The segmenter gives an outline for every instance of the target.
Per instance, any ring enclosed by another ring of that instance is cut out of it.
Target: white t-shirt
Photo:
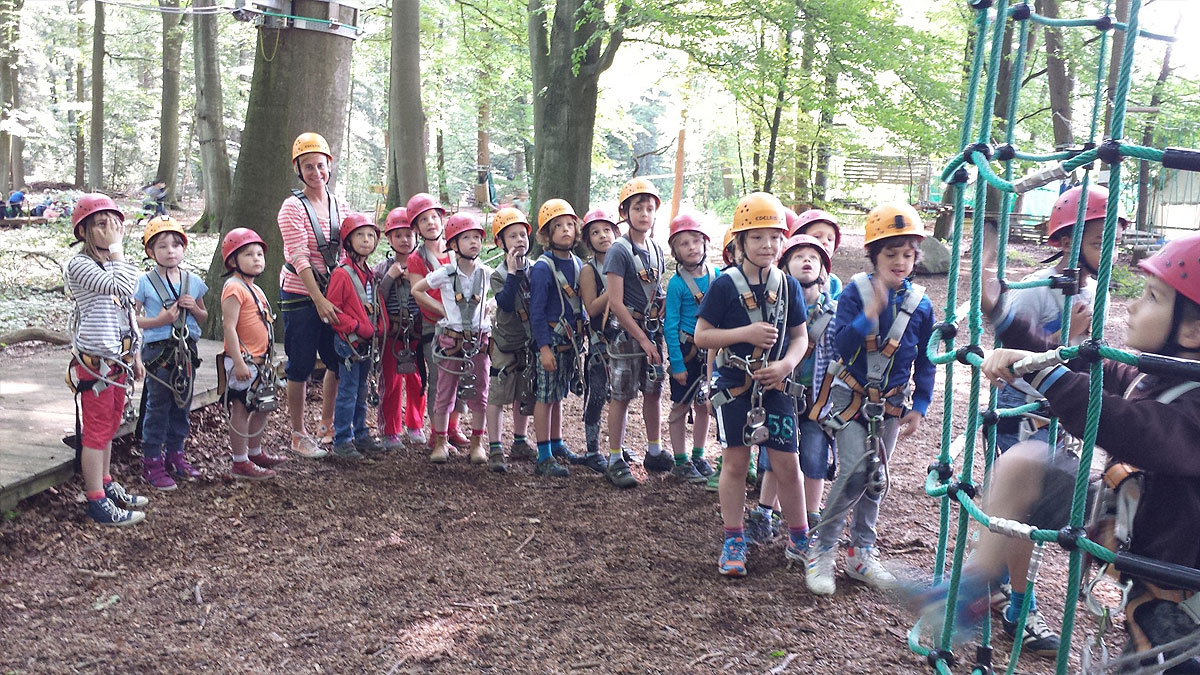
[[[1042,286],[1031,288],[1010,290],[1009,295],[1009,306],[1014,315],[1027,319],[1032,325],[1041,329],[1046,336],[1059,332],[1061,327],[1061,315],[1065,300],[1061,290]],[[1094,304],[1096,288],[1096,280],[1090,276],[1081,289],[1075,303],[1081,302],[1090,307]],[[1043,280],[1060,273],[1053,267],[1038,270],[1024,277],[1021,281]],[[1078,344],[1082,339],[1076,338],[1070,344]]]
[[[458,291],[465,296],[477,293],[479,297],[472,317],[468,317],[470,325],[480,332],[491,333],[491,312],[488,308],[487,292],[488,288],[487,280],[493,271],[490,267],[477,263],[474,272],[470,275],[463,273],[456,264],[445,265],[436,269],[425,277],[431,288],[440,291],[446,315],[438,321],[438,325],[445,329],[460,331],[464,330],[464,324],[459,305],[455,300],[455,278],[457,278]]]

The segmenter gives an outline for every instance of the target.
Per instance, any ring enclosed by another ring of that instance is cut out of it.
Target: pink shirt
[[[298,198],[293,195],[287,198],[282,204],[277,217],[278,225],[282,236],[284,260],[295,268],[296,274],[285,268],[280,271],[280,285],[282,290],[293,293],[308,296],[308,291],[297,274],[310,267],[321,274],[329,272],[319,250],[314,233],[305,209]],[[330,235],[330,226],[327,208],[316,207],[318,223],[327,241]],[[338,200],[339,220],[343,219],[351,213],[343,200]]]

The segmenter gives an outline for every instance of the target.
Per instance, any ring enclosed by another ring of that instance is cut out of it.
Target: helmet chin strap
[[[812,281],[808,282],[798,282],[802,288],[806,289],[814,286],[820,283],[820,278],[819,276]]]
[[[556,251],[568,251],[572,250],[573,246],[561,246],[552,240],[548,243],[550,244],[550,248]]]

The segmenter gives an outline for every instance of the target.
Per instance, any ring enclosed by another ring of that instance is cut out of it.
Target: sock
[[[1030,596],[1030,605],[1029,612],[1032,613],[1036,610],[1036,600],[1031,589],[1027,588],[1026,592],[1018,592],[1014,590],[1011,593],[1011,600],[1006,610],[1004,618],[1010,622],[1015,623],[1019,616],[1021,608],[1027,594]]]
[[[623,454],[621,448],[610,448],[609,451],[610,457],[610,461],[619,459],[623,459]]]
[[[107,487],[107,486],[113,482],[113,478],[109,475],[105,474],[107,475],[104,475],[102,481],[103,485]]]
[[[472,432],[472,436],[475,437],[481,436],[485,433],[483,429],[478,429],[480,430],[473,430]]]
[[[675,453],[673,456],[675,466],[681,466],[690,463],[687,453]]]
[[[95,491],[88,491],[86,494],[88,501],[100,501],[106,498],[105,492],[102,490],[97,490]]]
[[[552,451],[561,451],[564,447],[563,439],[559,438],[552,438],[549,442]]]
[[[236,463],[246,462],[249,461],[247,454],[233,454],[233,462]]]
[[[526,435],[522,434],[514,434],[513,441],[514,439],[514,444],[522,443],[527,441]]]
[[[502,452],[502,442],[489,442],[489,448],[492,453]]]
[[[762,505],[760,504],[757,508],[757,510],[765,515],[769,519],[772,515],[772,509],[768,506]]]
[[[704,459],[705,457],[705,449],[702,447],[693,447],[691,455],[691,459],[694,461]]]
[[[552,445],[551,441],[539,441],[537,444],[538,460],[537,458],[538,463],[548,460],[552,458]]]
[[[662,451],[661,442],[659,438],[654,440],[648,440],[648,451],[647,449],[649,455],[659,455]]]
[[[248,450],[248,456],[253,457],[262,454],[262,450],[261,447],[257,447]]]
[[[737,528],[723,528],[724,534],[725,539],[736,537],[744,537],[744,528],[739,527]]]

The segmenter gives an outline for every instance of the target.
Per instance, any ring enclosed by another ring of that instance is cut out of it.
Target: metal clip
[[[866,419],[873,422],[877,422],[883,419],[885,411],[885,407],[883,402],[877,402],[865,401],[862,406],[862,413]]]
[[[769,432],[766,426],[767,413],[761,404],[762,393],[760,388],[757,384],[752,388],[751,401],[751,408],[748,412],[743,434],[743,439],[746,445],[752,445],[761,444],[769,438]]]

